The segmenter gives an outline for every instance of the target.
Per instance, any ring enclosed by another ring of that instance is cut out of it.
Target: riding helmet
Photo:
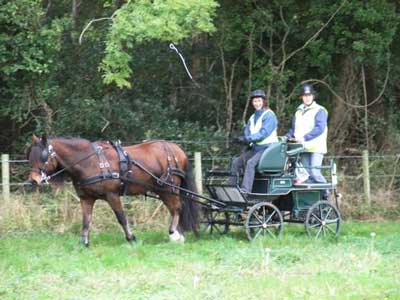
[[[250,95],[250,99],[257,98],[255,97],[260,97],[264,99],[265,101],[266,97],[265,92],[263,90],[259,89],[252,91]]]
[[[311,95],[309,94],[315,95],[315,91],[312,85],[306,84],[305,83],[302,87],[300,96],[307,95]]]

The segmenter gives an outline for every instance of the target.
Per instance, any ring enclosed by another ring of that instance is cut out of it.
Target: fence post
[[[194,161],[195,177],[195,181],[198,193],[201,194],[203,193],[202,178],[202,169],[201,152],[195,152],[194,155]]]
[[[9,202],[10,196],[10,191],[9,172],[9,155],[7,154],[3,154],[1,155],[2,167],[2,190],[3,198],[4,202]]]
[[[370,207],[371,205],[370,186],[369,166],[369,157],[368,150],[363,150],[362,154],[363,166],[363,177],[364,189],[364,193],[367,205]]]

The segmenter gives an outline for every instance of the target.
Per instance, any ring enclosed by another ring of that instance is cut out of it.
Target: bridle
[[[55,177],[62,173],[66,170],[74,166],[96,154],[100,153],[102,151],[102,147],[101,146],[97,146],[94,151],[93,151],[86,156],[79,160],[68,166],[66,166],[52,174],[48,175],[46,168],[48,165],[51,158],[54,158],[59,157],[56,153],[53,146],[50,144],[48,144],[47,148],[43,149],[40,156],[41,161],[44,163],[44,168],[32,168],[32,172],[33,171],[39,174],[40,174],[41,178],[40,184],[49,184],[49,180],[50,180]]]

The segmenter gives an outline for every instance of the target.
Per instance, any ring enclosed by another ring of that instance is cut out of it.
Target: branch
[[[246,125],[246,117],[248,109],[250,102],[250,95],[252,88],[252,82],[253,62],[253,53],[254,49],[253,44],[253,35],[255,28],[254,24],[253,26],[249,36],[249,56],[248,75],[249,73],[248,80],[249,84],[248,85],[248,94],[244,111],[242,115],[242,125]]]
[[[92,19],[85,27],[81,33],[79,39],[79,45],[83,44],[82,43],[82,39],[84,34],[88,29],[91,25],[92,23],[107,20],[112,20],[117,12],[119,10],[117,10],[109,17],[105,17],[96,19]]]
[[[334,96],[341,101],[346,105],[353,108],[360,108],[364,109],[367,107],[371,106],[380,100],[386,88],[388,82],[390,70],[390,62],[388,61],[388,66],[385,79],[384,84],[380,93],[374,100],[369,103],[365,105],[357,105],[351,104],[349,103],[335,92],[328,83],[322,80],[316,79],[309,79],[301,82],[300,85],[310,82],[315,82],[320,83],[327,87]],[[388,55],[388,60],[389,60],[390,55]],[[293,93],[289,96],[291,97]]]
[[[297,53],[302,50],[306,48],[309,44],[317,38],[320,34],[328,25],[333,19],[340,10],[344,5],[347,1],[348,0],[344,0],[342,3],[331,16],[328,20],[310,39],[305,42],[303,46],[297,49],[288,55],[287,58],[282,61],[278,68],[281,68],[282,65],[286,63],[286,61],[287,61]]]
[[[279,67],[281,71],[281,73],[283,73],[285,62],[289,59],[287,58],[286,57],[286,43],[287,37],[288,37],[290,32],[290,28],[285,19],[283,13],[282,6],[280,6],[280,16],[281,20],[285,26],[286,30],[283,38],[281,43],[282,57],[283,59]]]

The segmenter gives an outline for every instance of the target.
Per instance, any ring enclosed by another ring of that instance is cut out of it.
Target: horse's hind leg
[[[127,242],[136,241],[136,239],[132,232],[130,230],[128,222],[124,212],[123,206],[121,201],[119,195],[115,194],[110,194],[108,195],[107,196],[107,200],[110,206],[114,212],[119,223],[122,227],[124,231],[126,238]]]
[[[94,205],[95,199],[91,198],[85,198],[81,197],[80,200],[81,207],[82,211],[82,230],[81,241],[84,246],[88,247],[89,245],[89,228],[92,216],[93,207]]]
[[[178,195],[168,194],[161,194],[160,197],[164,203],[167,207],[172,217],[172,218],[169,229],[169,236],[171,241],[176,242],[184,242],[184,236],[180,232],[178,227],[179,223],[181,204],[180,199]]]

